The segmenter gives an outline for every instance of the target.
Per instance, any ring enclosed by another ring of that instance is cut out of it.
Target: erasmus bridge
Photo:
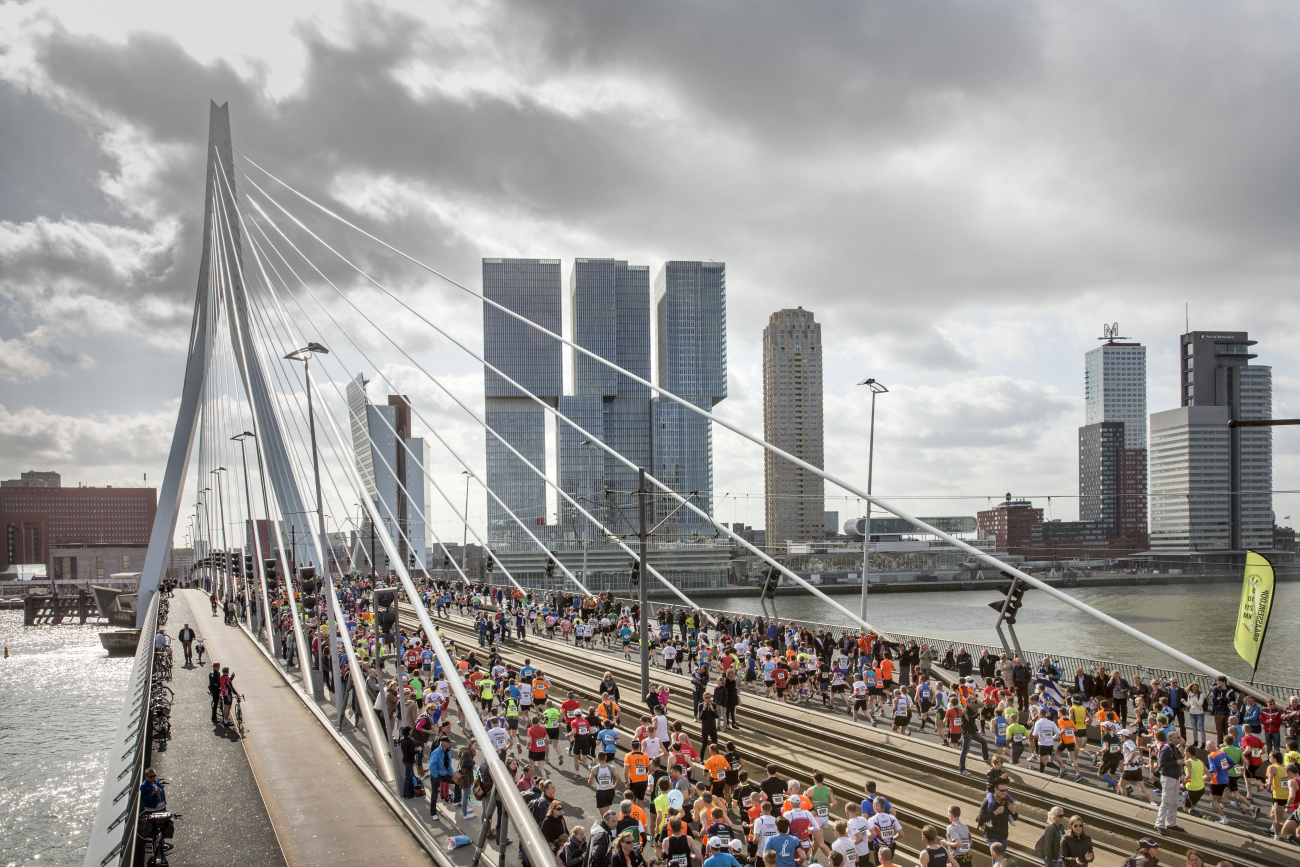
[[[277,767],[277,774],[256,778],[287,864],[358,860],[469,863],[469,855],[519,863],[515,846],[485,856],[482,843],[447,854],[437,827],[421,821],[394,788],[395,751],[375,710],[362,700],[354,737],[343,736],[344,695],[326,698],[321,672],[310,669],[309,627],[296,603],[319,592],[325,608],[320,627],[330,647],[341,646],[351,672],[362,671],[336,588],[348,567],[331,556],[323,502],[360,503],[395,576],[405,632],[426,634],[444,671],[457,668],[440,633],[472,643],[472,624],[431,618],[403,554],[416,549],[384,499],[371,497],[354,455],[354,419],[335,417],[334,405],[355,412],[343,392],[351,376],[331,347],[348,347],[398,393],[366,348],[385,343],[625,554],[640,565],[642,595],[652,579],[693,609],[689,596],[646,562],[645,541],[629,543],[510,444],[418,358],[419,348],[401,345],[380,323],[396,317],[463,352],[641,478],[641,490],[691,513],[864,630],[889,635],[866,621],[866,609],[850,610],[712,517],[688,492],[675,490],[490,363],[432,311],[408,304],[399,288],[346,251],[363,247],[366,263],[390,258],[480,302],[747,441],[946,542],[1028,587],[1039,589],[1212,679],[1220,672],[879,499],[855,482],[809,464],[477,292],[316,201],[234,147],[228,106],[211,104],[202,246],[181,399],[139,590],[137,624],[142,634],[84,863],[89,867],[138,863],[145,848],[135,832],[141,774],[151,752],[147,722],[160,589],[179,524],[193,515],[195,536],[211,550],[232,550],[225,537],[230,527],[247,525],[253,553],[246,569],[208,568],[220,596],[251,601],[238,630],[204,628],[213,657],[245,659],[268,672],[266,681],[243,682],[248,709],[260,721],[245,744],[254,770]],[[534,866],[555,862],[460,679],[450,678],[452,698],[494,781],[511,829]],[[434,421],[412,410],[434,439],[560,571],[566,594],[593,595],[521,515],[515,514]],[[1205,826],[1198,846],[1230,852],[1251,851],[1258,863],[1286,863],[1268,840],[1239,830]],[[582,693],[623,660],[548,657],[547,674]],[[419,455],[413,454],[432,490],[492,560],[494,577],[527,592],[479,535],[464,509]],[[1076,796],[1131,839],[1142,822],[1123,815],[1135,801],[1106,806],[1115,796],[1081,789],[1050,793],[1060,803]],[[299,666],[280,664],[278,627],[264,616],[277,589],[287,594]],[[314,568],[319,587],[270,575],[260,552],[270,549],[278,562]],[[875,734],[839,717],[827,734],[855,734],[840,756],[872,747]],[[438,550],[466,584],[470,581],[425,514],[420,514]],[[221,804],[231,835],[240,835],[240,804]],[[192,818],[217,804],[169,805]],[[175,856],[181,864],[187,824],[177,823]],[[323,778],[319,763],[347,768],[346,777]],[[331,246],[330,232],[349,233],[354,244]],[[924,821],[928,803],[918,794],[913,818]],[[759,713],[763,701],[745,694],[746,712]],[[792,745],[800,717],[782,723]],[[339,684],[340,654],[334,653],[332,685]],[[297,802],[293,789],[323,786]],[[530,643],[536,665],[549,651]],[[620,671],[631,690],[636,671]],[[770,718],[797,712],[773,707]],[[1110,852],[1096,864],[1120,863]],[[772,747],[754,744],[754,759]],[[390,476],[403,478],[381,457]]]

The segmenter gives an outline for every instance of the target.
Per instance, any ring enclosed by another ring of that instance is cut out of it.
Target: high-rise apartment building
[[[585,258],[575,260],[570,280],[571,333],[576,344],[646,380],[651,377],[649,266],[630,265],[622,260]],[[560,397],[560,411],[638,467],[651,468],[650,423],[650,389],[588,356],[574,352],[572,395]],[[558,430],[560,487],[608,526],[623,525],[615,531],[633,531],[619,514],[630,514],[636,505],[637,472],[593,445],[575,428],[561,421]],[[561,521],[565,537],[577,541],[597,539],[600,533],[565,502],[561,506]]]
[[[412,437],[412,415],[408,398],[400,395],[389,395],[387,405],[377,405],[370,402],[366,392],[366,380],[360,374],[346,387],[354,449],[358,470],[384,525],[394,537],[401,557],[408,568],[427,569],[427,532],[423,515],[427,514],[426,444],[423,438]],[[362,536],[370,538],[369,517],[363,519]]]
[[[1192,332],[1180,336],[1179,409],[1152,414],[1151,494],[1152,502],[1152,549],[1172,551],[1265,550],[1272,548],[1272,453],[1270,428],[1229,428],[1228,421],[1271,419],[1271,367],[1248,364],[1256,355],[1246,332]]]
[[[484,358],[525,390],[557,408],[563,392],[563,365],[562,344],[489,304],[484,303]],[[486,298],[558,335],[562,333],[561,271],[559,259],[515,259],[485,258],[482,262],[483,293]],[[546,411],[485,366],[485,418],[488,425],[537,468],[546,471]],[[493,436],[486,434],[486,483],[520,519],[538,527],[546,525],[546,483]],[[513,519],[491,496],[487,498],[489,544],[493,547],[518,543],[528,540]]]
[[[710,410],[727,397],[726,284],[724,263],[709,261],[667,261],[655,280],[655,302],[658,385],[702,409]],[[712,516],[713,492],[713,463],[711,422],[669,398],[657,397],[652,400],[653,475],[682,495],[691,495],[693,504]],[[671,527],[681,536],[713,534],[713,526],[693,513],[681,509],[673,518]],[[676,506],[665,498],[658,502],[657,514],[661,520]]]
[[[1113,338],[1085,355],[1085,426],[1079,430],[1079,471],[1080,521],[1099,525],[1107,538],[1127,540],[1127,544],[1118,546],[1141,550],[1147,546],[1147,493],[1146,348],[1140,344],[1120,342]]]
[[[764,372],[764,436],[767,442],[821,469],[824,465],[824,458],[821,327],[811,312],[800,307],[773,312],[763,333]],[[824,482],[820,476],[765,451],[765,502],[766,538],[770,552],[784,553],[786,543],[819,540],[825,538]]]
[[[44,487],[61,488],[61,474],[51,471],[25,471],[20,474],[20,478],[0,481],[0,487]]]

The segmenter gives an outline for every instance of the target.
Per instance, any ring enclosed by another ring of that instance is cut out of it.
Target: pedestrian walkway
[[[369,865],[381,861],[386,865],[427,865],[431,860],[281,676],[239,628],[221,626],[219,617],[200,624],[211,657],[236,672],[239,691],[246,696],[243,707],[246,730],[244,747],[288,866],[313,865]],[[207,606],[207,600],[199,590],[177,591],[193,608]],[[230,804],[231,814],[237,815],[240,804]]]
[[[286,863],[248,758],[235,730],[213,723],[207,681],[210,665],[185,666],[183,649],[176,637],[186,622],[201,635],[220,629],[219,619],[210,617],[206,600],[199,609],[211,623],[199,623],[183,595],[177,593],[171,604],[166,631],[173,641],[173,677],[170,685],[175,695],[171,711],[171,738],[155,743],[152,764],[161,779],[167,781],[167,807],[183,816],[176,823],[175,851],[172,857],[191,867],[224,867],[239,863],[275,867]]]

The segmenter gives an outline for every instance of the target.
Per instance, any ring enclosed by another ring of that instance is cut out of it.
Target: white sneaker
[[[467,814],[462,814],[461,818],[466,819],[472,819],[476,818],[476,814],[471,812]]]
[[[1227,817],[1225,816],[1219,819],[1219,823],[1223,825],[1229,825],[1230,823]]]

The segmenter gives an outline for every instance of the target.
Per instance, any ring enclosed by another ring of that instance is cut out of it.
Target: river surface
[[[1235,583],[1136,587],[1077,588],[1063,591],[1076,599],[1216,669],[1249,679],[1252,671],[1233,649],[1233,635],[1241,587]],[[1044,593],[1030,589],[1017,619],[1016,632],[1024,650],[1186,670],[1190,667],[1151,648],[1141,642]],[[882,594],[869,597],[867,621],[884,631],[954,640],[995,648],[1001,646],[994,628],[996,614],[987,604],[1005,598],[998,592],[955,591],[943,592]],[[1300,582],[1279,583],[1257,675],[1261,682],[1300,686],[1300,655],[1296,652],[1300,634]],[[852,625],[848,617],[832,606],[810,595],[777,598],[779,618]],[[761,613],[757,597],[733,597],[707,601],[706,607],[748,613]],[[830,597],[856,614],[859,602],[856,595]]]
[[[0,640],[9,653],[0,664],[0,865],[34,864],[81,865],[102,787],[108,746],[116,731],[133,658],[108,658],[98,639],[99,626],[23,626],[23,611],[0,611]]]

